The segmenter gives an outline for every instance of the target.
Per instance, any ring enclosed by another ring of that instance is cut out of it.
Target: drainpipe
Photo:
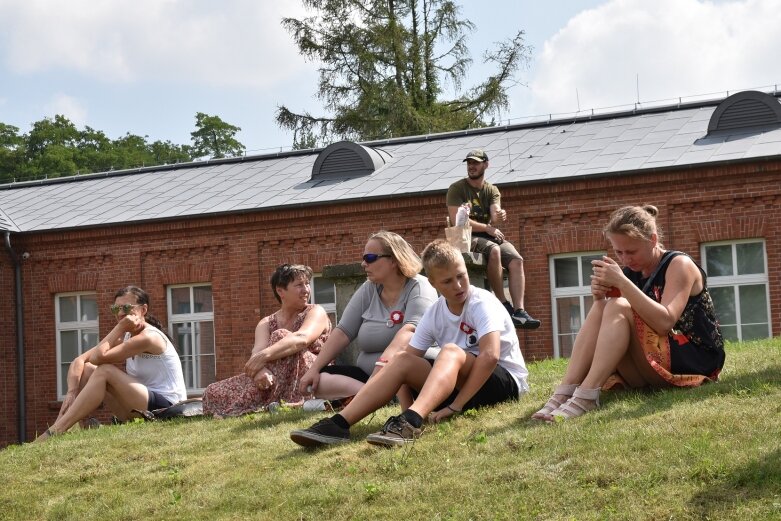
[[[26,440],[25,380],[24,343],[24,327],[22,299],[22,293],[21,266],[20,259],[12,248],[10,242],[10,231],[5,231],[5,245],[10,255],[14,265],[15,275],[16,311],[17,345],[18,396],[18,421],[19,442],[23,444]]]

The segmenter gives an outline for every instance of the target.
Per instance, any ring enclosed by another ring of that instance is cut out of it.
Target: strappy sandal
[[[558,396],[564,396],[568,398],[572,396],[578,386],[575,384],[561,384],[556,387],[553,393],[543,407],[532,415],[531,418],[537,420],[550,420],[551,413],[559,408],[564,403],[556,398]]]
[[[563,404],[557,409],[551,413],[549,421],[564,420],[570,419],[578,417],[599,407],[599,399],[600,389],[585,389],[579,386],[573,394],[572,397]]]

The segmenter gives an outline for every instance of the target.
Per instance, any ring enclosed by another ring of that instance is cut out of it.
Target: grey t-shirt
[[[337,327],[343,331],[351,341],[356,340],[360,351],[355,365],[368,374],[372,373],[375,363],[404,324],[418,324],[424,313],[437,299],[437,292],[423,275],[418,274],[413,278],[409,279],[393,309],[387,308],[380,298],[383,286],[367,281],[353,295],[344,311]],[[395,312],[402,312],[403,318],[397,314],[395,324],[391,315]]]

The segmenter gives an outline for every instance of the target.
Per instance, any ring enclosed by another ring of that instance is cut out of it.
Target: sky
[[[242,129],[237,136],[252,154],[290,149],[293,134],[276,126],[273,116],[278,106],[325,115],[316,97],[318,64],[302,58],[279,20],[306,14],[300,2],[293,0],[0,0],[0,121],[28,132],[35,121],[62,113],[79,127],[90,126],[115,139],[127,132],[189,145],[197,111],[217,116]],[[481,57],[496,43],[523,29],[532,52],[529,65],[519,70],[510,91],[510,108],[497,116],[502,123],[524,123],[552,114],[554,118],[594,109],[602,112],[624,108],[719,97],[745,89],[772,90],[781,80],[781,67],[775,35],[781,24],[781,13],[776,0],[459,0],[463,16],[477,25],[468,42],[474,61],[463,84],[468,89],[493,72]]]

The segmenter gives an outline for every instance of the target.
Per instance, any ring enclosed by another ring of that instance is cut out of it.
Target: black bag
[[[202,398],[194,398],[179,402],[168,407],[163,408],[150,411],[146,410],[142,411],[134,408],[133,411],[139,414],[147,421],[163,420],[186,417],[195,417],[203,415]]]

